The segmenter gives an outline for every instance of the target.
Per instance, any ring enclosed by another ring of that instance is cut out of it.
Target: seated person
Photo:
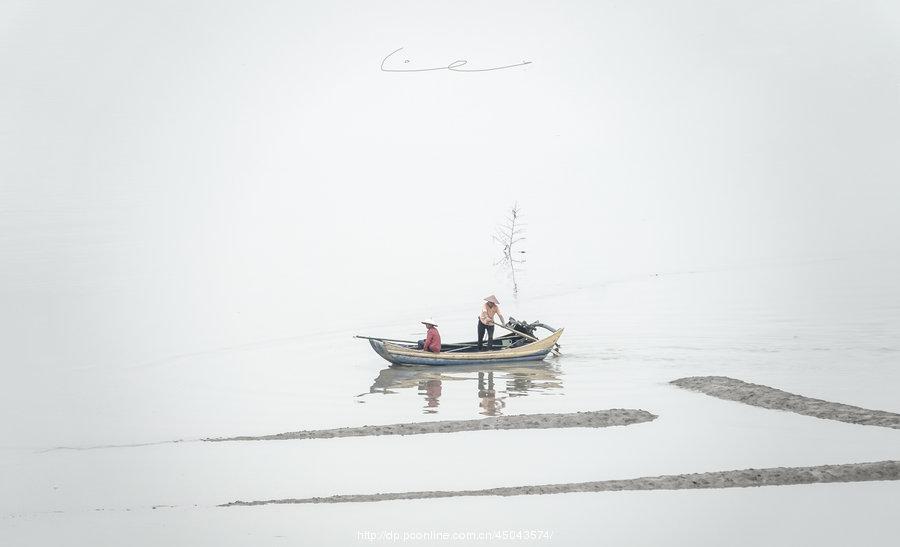
[[[427,330],[426,339],[418,342],[418,349],[435,353],[439,353],[441,349],[441,340],[440,335],[437,329],[437,325],[431,320],[421,321],[426,326]]]

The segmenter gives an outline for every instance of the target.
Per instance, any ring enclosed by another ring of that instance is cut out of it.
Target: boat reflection
[[[465,383],[474,384],[480,414],[491,416],[502,415],[509,399],[528,395],[532,393],[551,393],[562,390],[563,385],[558,368],[549,363],[527,365],[494,365],[482,368],[470,365],[431,367],[401,366],[395,365],[381,370],[370,387],[369,393],[393,394],[409,389],[415,389],[424,399],[423,413],[430,414],[438,413],[444,388],[454,383],[459,384],[461,389]]]

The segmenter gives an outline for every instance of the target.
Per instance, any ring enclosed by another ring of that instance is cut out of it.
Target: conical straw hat
[[[484,298],[484,301],[494,303],[494,304],[499,306],[499,302],[496,297],[496,296],[492,294]]]
[[[431,325],[436,327],[438,326],[431,317],[427,319],[420,322],[426,325]]]

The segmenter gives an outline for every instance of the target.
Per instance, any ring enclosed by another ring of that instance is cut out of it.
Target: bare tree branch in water
[[[516,297],[518,293],[518,274],[522,272],[521,264],[525,263],[525,251],[518,248],[520,243],[525,239],[525,224],[521,222],[521,210],[515,202],[506,218],[505,223],[496,229],[493,239],[501,246],[502,253],[501,257],[494,265],[506,269],[513,285],[513,293]]]

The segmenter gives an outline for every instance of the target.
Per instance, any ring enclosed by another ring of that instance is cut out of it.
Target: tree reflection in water
[[[383,369],[370,387],[369,394],[393,394],[409,389],[415,389],[424,399],[423,414],[438,414],[444,388],[454,383],[460,384],[458,389],[467,389],[462,384],[475,383],[474,391],[477,397],[479,414],[490,416],[502,415],[506,409],[508,399],[524,396],[534,393],[561,393],[563,385],[558,367],[546,362],[531,365],[495,365],[491,366],[471,365],[428,367],[404,366],[393,366]]]

